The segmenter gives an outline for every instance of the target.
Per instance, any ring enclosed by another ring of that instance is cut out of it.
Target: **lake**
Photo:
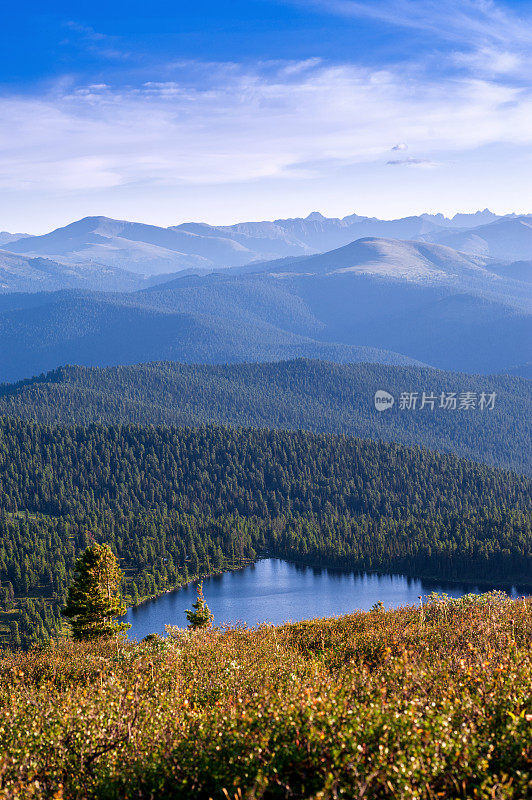
[[[305,567],[274,558],[266,558],[242,569],[207,578],[203,581],[203,590],[207,603],[214,615],[215,624],[243,622],[250,626],[265,622],[277,624],[311,618],[340,615],[359,610],[367,610],[380,599],[387,608],[418,603],[418,597],[434,591],[458,597],[469,592],[486,591],[497,586],[479,586],[474,583],[448,583],[409,578],[402,575],[385,575],[345,572],[323,568]],[[149,633],[165,634],[165,623],[186,627],[185,609],[190,608],[196,597],[196,586],[191,584],[183,588],[167,593],[128,611],[125,620],[130,623],[129,638],[140,640]],[[514,587],[506,590],[513,596],[519,596],[527,592]]]

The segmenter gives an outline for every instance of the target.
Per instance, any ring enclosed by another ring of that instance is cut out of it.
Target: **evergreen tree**
[[[21,639],[19,631],[19,626],[17,620],[10,623],[11,641],[13,647],[18,648],[21,646]]]
[[[185,612],[189,625],[189,629],[198,629],[211,627],[213,619],[213,615],[207,605],[203,595],[202,582],[200,582],[197,587],[197,601],[192,605],[192,610],[186,610]]]
[[[83,640],[112,636],[126,631],[131,625],[124,623],[119,623],[114,619],[126,613],[126,606],[122,604],[118,591],[123,575],[116,558],[109,546],[95,543],[88,547],[77,561],[75,567],[76,576],[69,589],[67,603],[62,612],[64,617],[70,618],[74,640]]]

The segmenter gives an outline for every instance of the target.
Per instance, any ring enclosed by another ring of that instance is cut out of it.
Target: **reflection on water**
[[[418,603],[418,596],[435,591],[457,597],[469,592],[486,591],[499,586],[479,586],[473,583],[450,584],[443,582],[415,579],[400,575],[381,575],[337,571],[325,568],[305,567],[274,558],[266,558],[246,568],[205,579],[203,584],[205,598],[214,616],[216,624],[241,622],[251,626],[264,622],[274,623],[345,614],[358,610],[368,610],[375,602],[382,601],[387,608]],[[164,634],[165,623],[186,627],[185,609],[190,608],[196,597],[195,586],[190,585],[128,610],[127,621],[132,625],[129,636],[138,640],[153,632]],[[513,597],[531,592],[519,587],[505,588]]]

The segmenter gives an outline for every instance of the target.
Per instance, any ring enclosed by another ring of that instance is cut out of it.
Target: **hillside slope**
[[[272,322],[245,313],[215,315],[208,310],[192,312],[183,304],[183,310],[168,311],[163,307],[146,307],[137,304],[136,297],[73,295],[61,292],[58,297],[42,295],[32,306],[32,299],[21,298],[16,300],[22,307],[0,312],[0,378],[4,381],[19,380],[29,375],[37,375],[62,363],[76,363],[89,366],[104,366],[164,359],[189,363],[220,363],[250,361],[269,361],[298,357],[319,358],[341,362],[372,362],[406,364],[420,363],[414,359],[373,347],[319,341],[301,328],[287,331],[274,324],[280,309],[271,308]],[[214,302],[218,305],[224,298],[213,296]]]
[[[430,449],[448,452],[530,474],[532,445],[529,421],[532,414],[532,385],[524,379],[498,376],[482,377],[417,368],[369,364],[343,365],[314,361],[298,360],[282,362],[210,366],[169,363],[155,363],[105,368],[63,367],[40,377],[0,388],[0,414],[12,415],[46,424],[136,423],[141,424],[194,425],[209,423],[338,433],[424,446]],[[439,408],[442,392],[475,393],[476,409],[456,410]],[[394,407],[382,413],[374,408],[374,393],[383,388],[395,397]],[[402,392],[416,392],[418,409],[413,410],[399,409]],[[478,406],[481,394],[497,393],[493,409],[481,411]],[[437,398],[434,409],[427,405],[421,410],[423,392]]]
[[[502,259],[509,261],[528,260],[532,254],[532,215],[523,215],[502,218],[481,226],[461,231],[429,233],[421,238],[437,243],[443,244],[466,253]]]
[[[275,628],[197,632],[138,645],[110,642],[85,645],[67,643],[27,654],[3,654],[0,659],[0,745],[3,755],[2,789],[4,798],[112,800],[119,798],[190,800],[262,797],[266,800],[339,797],[344,798],[430,800],[436,797],[523,799],[532,793],[532,773],[530,684],[532,680],[532,618],[529,601],[510,601],[491,595],[454,602],[431,600],[423,612],[415,608],[354,614],[339,619],[317,620]]]
[[[18,255],[4,250],[0,250],[0,292],[34,292],[53,291],[72,288],[79,289],[114,291],[132,291],[142,287],[144,282],[140,277],[127,270],[95,263],[77,264],[62,264],[47,258]]]
[[[507,368],[528,360],[527,347],[532,338],[529,284],[496,274],[488,268],[486,260],[467,256],[437,245],[371,239],[358,241],[334,251],[309,257],[264,263],[246,268],[246,274],[230,273],[172,281],[130,296],[127,302],[149,307],[183,312],[201,308],[214,315],[230,316],[245,325],[252,314],[287,330],[323,341],[373,347],[394,351],[438,368],[471,372],[503,372]]]
[[[260,264],[255,267],[251,265],[248,270],[274,275],[280,279],[288,275],[325,275],[330,276],[350,274],[361,275],[409,284],[438,287],[511,302],[517,305],[530,305],[530,289],[513,277],[513,270],[508,266],[509,274],[505,274],[501,267],[497,273],[491,269],[492,259],[476,255],[468,255],[443,245],[379,238],[361,238],[335,250],[306,257]]]

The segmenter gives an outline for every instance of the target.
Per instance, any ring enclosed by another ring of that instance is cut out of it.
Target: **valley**
[[[355,216],[329,220],[316,212],[306,218],[212,228],[199,222],[166,228],[91,216],[39,237],[4,235],[0,266],[5,291],[0,296],[0,401],[3,465],[0,471],[1,597],[0,639],[28,647],[66,633],[60,612],[77,554],[92,541],[110,542],[125,570],[124,598],[131,606],[199,578],[253,563],[264,554],[313,566],[454,580],[528,581],[531,569],[529,501],[531,403],[527,343],[532,340],[527,252],[528,217],[498,217],[487,210],[473,215],[429,215],[386,221]],[[449,394],[457,398],[492,396],[492,406],[468,404],[446,407],[442,399]],[[375,407],[374,395],[384,389],[395,401],[384,413]],[[401,397],[434,397],[431,405],[403,406]],[[501,231],[498,250],[490,245],[492,230]]]

